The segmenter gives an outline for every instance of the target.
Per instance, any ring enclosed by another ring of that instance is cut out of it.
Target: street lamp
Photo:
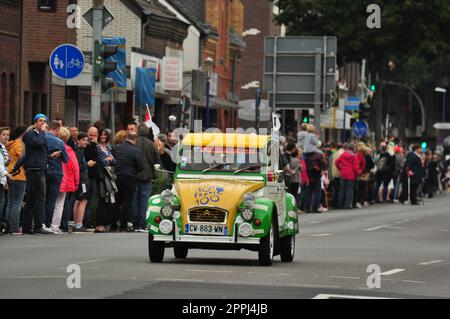
[[[443,93],[443,104],[442,108],[443,120],[444,124],[446,121],[446,107],[445,109],[446,103],[446,89],[438,87],[436,87],[434,92]]]
[[[210,57],[209,57],[205,60],[204,65],[204,67],[206,79],[206,127],[207,130],[210,126],[210,95],[211,85],[210,80],[212,76],[214,64],[214,60]]]

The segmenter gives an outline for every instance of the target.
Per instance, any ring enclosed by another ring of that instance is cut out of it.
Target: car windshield
[[[238,174],[239,173],[246,172],[261,173],[266,163],[267,156],[266,155],[264,149],[254,148],[232,148],[193,146],[184,146],[182,154],[179,169],[183,171],[198,171],[202,173],[206,173],[211,171],[218,172],[230,172]]]

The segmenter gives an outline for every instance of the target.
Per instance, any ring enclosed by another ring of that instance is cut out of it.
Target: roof
[[[265,148],[269,140],[270,136],[264,135],[249,134],[221,133],[190,133],[183,138],[182,144],[185,146],[200,146],[219,147],[242,148]]]
[[[195,10],[199,12],[195,12],[189,7],[189,2],[180,0],[167,0],[167,2],[181,14],[195,27],[202,33],[206,35],[219,36],[217,32],[212,26],[205,22],[205,18],[201,16],[205,13]]]
[[[176,19],[177,19],[175,14],[168,10],[165,6],[161,5],[158,1],[148,0],[134,0],[135,3],[141,8],[143,13],[146,15],[155,15],[167,18]]]

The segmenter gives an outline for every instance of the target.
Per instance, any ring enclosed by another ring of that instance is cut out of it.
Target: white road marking
[[[405,271],[405,269],[403,269],[395,268],[397,269],[393,269],[382,273],[380,274],[386,276],[395,274],[401,272]]]
[[[354,277],[338,276],[327,276],[328,278],[343,279],[362,279],[359,277]]]
[[[310,237],[321,237],[332,236],[332,234],[330,233],[327,233],[323,234],[319,234],[307,235]]]
[[[16,276],[15,279],[53,279],[68,278],[65,276],[47,276],[43,275],[45,276]]]
[[[450,232],[450,230],[440,230],[440,232]]]
[[[159,281],[174,282],[204,282],[204,280],[196,279],[187,279],[169,278],[156,278],[155,281]]]
[[[385,225],[373,227],[371,228],[365,229],[366,232],[377,230],[390,226],[391,226],[390,223],[389,225]]]
[[[312,224],[318,224],[323,222],[321,221],[310,221],[307,223]]]
[[[232,273],[235,271],[229,270],[211,270],[193,269],[184,270],[187,272],[192,272],[211,273]]]
[[[393,298],[381,297],[362,296],[354,295],[346,295],[328,294],[320,294],[316,296],[312,299],[328,299],[332,298],[347,299],[391,299]]]
[[[422,262],[424,263],[419,263],[419,265],[429,265],[443,262],[443,260],[432,260],[434,261]]]
[[[291,274],[287,274],[286,274],[281,273],[277,275],[281,276],[291,276]]]
[[[95,263],[108,260],[109,259],[103,258],[101,259],[95,259],[86,261],[78,262],[77,262],[73,264],[81,265],[86,264]]]
[[[407,229],[404,227],[399,227],[391,226],[387,226],[384,228],[391,229]]]
[[[406,280],[402,280],[403,282],[410,283],[422,284],[426,284],[426,282],[416,281]]]

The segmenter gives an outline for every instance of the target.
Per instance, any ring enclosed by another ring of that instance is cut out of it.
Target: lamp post
[[[208,57],[205,61],[204,66],[205,70],[206,82],[206,124],[205,128],[208,129],[210,126],[210,95],[211,85],[210,80],[212,76],[214,61],[211,57]]]
[[[444,124],[446,121],[446,89],[440,87],[436,87],[434,92],[443,93],[443,97],[442,114],[442,120]],[[441,143],[444,144],[444,134],[442,130],[441,131]]]

